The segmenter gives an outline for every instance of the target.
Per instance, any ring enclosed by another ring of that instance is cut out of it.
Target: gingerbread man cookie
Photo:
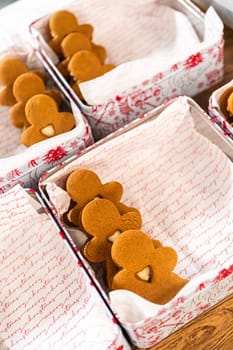
[[[82,50],[75,53],[70,60],[68,66],[68,70],[70,74],[74,79],[77,83],[84,82],[93,79],[102,75],[106,73],[115,68],[115,66],[111,64],[107,64],[107,65],[101,63],[97,56],[93,52],[86,50]]]
[[[58,68],[62,75],[66,77],[70,76],[69,75],[69,72],[67,68],[68,63],[72,56],[77,52],[83,50],[87,50],[92,51],[96,54],[102,64],[103,64],[106,57],[106,51],[103,47],[99,45],[93,44],[89,38],[83,34],[78,32],[73,32],[64,37],[64,38],[61,43],[61,47],[63,55],[66,58],[58,64]]]
[[[11,109],[10,112],[11,121],[13,125],[20,128],[27,127],[29,124],[26,118],[25,113],[25,106],[27,101],[33,96],[41,93],[45,93],[49,95],[56,100],[58,104],[61,102],[61,94],[57,90],[53,90],[47,91],[43,80],[39,75],[33,72],[27,72],[20,75],[15,81],[13,85],[13,93],[17,102]]]
[[[28,121],[26,120],[25,111],[25,106],[27,101],[33,96],[37,94],[45,92],[45,86],[43,81],[36,73],[26,72],[28,73],[21,74],[15,81],[13,85],[13,93],[17,102],[10,110],[10,115],[12,124],[17,127],[22,128],[29,125]]]
[[[64,57],[69,60],[75,53],[81,50],[91,50],[92,45],[90,40],[88,37],[81,33],[77,32],[74,32],[69,34],[62,40],[61,44],[62,52]]]
[[[139,230],[129,230],[124,232],[112,243],[111,254],[114,263],[121,269],[113,276],[112,285],[112,289],[124,289],[129,290],[150,301],[157,304],[166,304],[184,287],[188,280],[180,277],[176,274],[172,272],[177,263],[177,254],[173,248],[161,246],[162,247],[155,247],[152,240],[143,232]]]
[[[61,73],[64,77],[68,77],[69,76],[69,72],[67,68],[68,63],[72,56],[77,52],[81,50],[91,50],[92,46],[91,42],[89,38],[83,34],[78,32],[73,32],[64,37],[64,38],[61,43],[61,47],[62,53],[65,58],[65,59],[58,64],[58,68]]]
[[[112,282],[113,278],[118,271],[119,271],[119,267],[113,262],[111,255],[107,257],[106,258],[105,267],[106,281],[109,288],[112,289]],[[161,247],[162,247],[162,243],[158,240],[152,240],[153,244],[155,249]],[[119,235],[115,235],[115,240],[118,236]]]
[[[72,32],[79,32],[87,36],[91,40],[92,38],[93,28],[90,24],[85,24],[79,25],[77,17],[71,12],[67,10],[61,10],[52,14],[49,19],[49,28],[52,38],[49,44],[52,49],[58,54],[62,54],[61,43],[64,37],[68,34]]]
[[[75,125],[75,119],[72,113],[66,112],[59,112],[57,104],[55,100],[48,96],[44,94],[39,94],[30,98],[27,102],[25,108],[25,112],[28,123],[29,122],[30,126],[23,130],[22,137],[21,139],[23,144],[27,146],[30,146],[38,142],[45,140],[49,138],[66,132],[71,130]]]
[[[17,57],[11,56],[7,56],[9,57],[6,57],[0,61],[0,82],[4,87],[1,89],[0,94],[0,104],[2,105],[11,106],[15,104],[16,100],[13,94],[12,87],[13,89],[13,84],[17,77],[22,74],[28,71],[26,64],[20,59]]]
[[[123,186],[118,182],[114,181],[103,184],[96,173],[88,169],[77,169],[71,173],[68,177],[66,181],[66,190],[74,202],[77,203],[70,211],[67,216],[70,222],[77,226],[80,226],[80,215],[81,211],[86,204],[90,201],[97,197],[105,198],[111,200],[114,204],[119,203],[123,192]]]
[[[110,254],[111,245],[123,231],[131,229],[140,229],[142,224],[142,219],[139,211],[128,212],[122,215],[119,213],[118,209],[114,203],[108,199],[100,198],[96,198],[85,205],[82,211],[81,218],[82,226],[87,233],[93,237],[85,244],[84,253],[88,260],[92,262],[103,262]]]
[[[142,220],[140,212],[136,210],[127,212],[127,213],[121,215],[114,203],[107,199],[96,198],[88,203],[82,210],[81,218],[82,226],[85,231],[91,238],[86,243],[83,248],[84,256],[91,262],[106,262],[107,276],[108,284],[110,288],[112,278],[114,275],[117,269],[111,258],[111,248],[112,244],[119,236],[123,231],[131,229],[137,229],[141,228]]]

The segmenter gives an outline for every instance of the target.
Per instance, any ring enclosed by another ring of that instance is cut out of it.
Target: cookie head
[[[6,57],[0,61],[0,82],[3,86],[1,90],[0,91],[0,103],[1,105],[12,106],[16,103],[16,100],[12,90],[12,87],[15,80],[19,75],[25,73],[27,70],[26,64],[21,60],[17,57],[9,56],[10,57]]]
[[[18,102],[22,102],[26,101],[31,97],[37,94],[39,94],[45,92],[45,85],[43,79],[38,75],[32,72],[27,72],[25,73],[20,75],[15,81],[13,85],[13,93],[15,97]]]
[[[13,84],[13,88],[12,88],[14,96],[17,102],[13,106],[10,110],[10,116],[12,124],[16,127],[20,128],[27,127],[29,124],[26,118],[25,113],[25,106],[28,99],[37,94],[45,92],[45,87],[43,79],[35,73],[31,72],[26,72],[17,77]]]
[[[68,65],[68,70],[73,78],[79,82],[81,82],[89,80],[94,78],[98,76],[101,64],[97,56],[93,53],[87,50],[83,50],[74,54],[70,61]]]
[[[66,35],[77,30],[78,28],[78,20],[76,16],[71,12],[67,10],[59,10],[61,11],[57,11],[52,14],[51,15],[49,19],[49,27],[52,37],[58,37],[62,38]]]
[[[106,59],[107,55],[105,48],[103,46],[92,43],[88,36],[80,32],[72,32],[65,36],[61,43],[61,47],[62,51],[64,57],[69,59],[77,52],[83,50],[88,50],[93,52],[98,58],[101,63],[104,63],[105,59]]]
[[[88,203],[88,202],[96,197],[101,197],[109,199],[114,202],[118,202],[122,196],[123,190],[122,185],[118,182],[113,181],[103,184],[98,176],[94,171],[87,169],[77,169],[70,174],[67,179],[66,184],[66,189],[69,194],[73,200],[77,203],[77,205],[81,208]]]
[[[69,58],[70,58],[77,52],[81,50],[90,50],[92,46],[91,42],[88,38],[88,37],[81,33],[77,32],[74,32],[69,34],[62,40],[61,45],[62,50],[64,57]]]
[[[112,243],[116,240],[123,231],[131,229],[140,229],[142,222],[140,213],[137,211],[128,212],[122,215],[121,216],[115,204],[107,199],[96,198],[88,203],[82,210],[81,218],[82,226],[87,234],[92,237],[86,244],[84,248],[84,254],[90,262],[100,262],[106,260],[106,258],[110,256],[110,251]]]
[[[5,58],[0,61],[0,83],[3,85],[9,85],[13,84],[15,80],[19,75],[24,73],[28,70],[26,65],[23,61],[16,57],[10,56]]]
[[[115,203],[119,202],[123,192],[123,186],[118,182],[114,181],[103,184],[100,179],[96,173],[88,169],[77,169],[70,174],[67,179],[66,184],[66,190],[70,196],[73,201],[77,203],[75,207],[71,210],[68,216],[71,221],[75,225],[79,226],[80,222],[79,217],[81,210],[88,202],[97,197],[109,199]]]
[[[59,112],[56,101],[50,97],[44,94],[39,94],[30,98],[27,102],[25,107],[25,111],[26,117],[30,126],[23,131],[22,138],[22,143],[27,146],[30,146],[40,141],[42,141],[54,136],[61,134],[70,130],[75,126],[75,119],[72,113],[66,112]]]
[[[111,250],[111,255],[114,262],[120,269],[113,278],[112,285],[112,289],[125,289],[130,290],[148,300],[157,304],[164,304],[170,301],[189,280],[184,279],[172,272],[177,262],[177,255],[174,249],[170,247],[159,246],[155,246],[153,241],[143,232],[139,230],[129,230],[124,232],[123,232],[113,244]]]

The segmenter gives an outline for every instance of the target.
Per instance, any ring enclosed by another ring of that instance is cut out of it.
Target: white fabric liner
[[[118,326],[112,320],[112,316],[106,312],[106,308],[94,287],[90,287],[90,282],[83,272],[82,268],[79,268],[68,247],[60,237],[52,221],[47,215],[38,213],[38,206],[18,184],[16,186],[4,194],[0,194],[0,226],[1,230],[0,243],[1,276],[0,281],[1,316],[0,331],[0,348],[13,350],[24,349],[41,349],[45,350],[66,348],[67,350],[76,349],[115,349],[114,345],[117,337],[121,338]],[[130,349],[122,338],[125,349]]]
[[[222,25],[218,22],[211,8],[204,17],[204,26],[203,41],[200,41],[194,28],[186,15],[168,6],[157,3],[152,0],[142,1],[138,0],[132,4],[131,0],[116,2],[109,0],[106,5],[104,13],[111,18],[112,21],[106,34],[101,36],[101,42],[106,44],[108,51],[108,58],[107,62],[116,64],[116,68],[105,74],[95,79],[80,84],[80,89],[85,99],[89,105],[94,105],[103,104],[110,99],[120,95],[134,86],[150,79],[158,73],[165,71],[175,64],[182,60],[187,59],[191,55],[201,51],[212,44],[215,35],[212,30],[210,36],[209,29],[210,26],[216,25],[216,34]],[[121,33],[122,37],[118,34],[113,34],[118,22],[118,18],[122,18],[123,27]],[[113,41],[109,43],[109,37],[113,36]],[[118,41],[114,40],[115,35]]]
[[[106,0],[85,0],[72,2],[63,7],[76,15],[80,24],[89,23],[94,26],[93,40],[96,44],[103,45],[107,51],[107,58],[106,62],[115,64],[116,68],[100,77],[80,84],[80,88],[85,99],[89,105],[105,104],[109,99],[113,99],[118,95],[125,94],[135,86],[153,78],[159,72],[163,73],[173,65],[212,46],[221,39],[223,31],[223,25],[213,8],[209,8],[203,18],[194,14],[198,32],[198,35],[189,18],[183,13],[174,8],[178,2],[170,0],[169,5],[164,5],[161,0],[137,0],[132,3],[130,0],[122,0],[118,1]],[[58,58],[46,44],[49,40],[46,30],[50,14],[33,23],[33,28],[37,30],[43,38],[40,43],[54,64],[58,64]]]
[[[109,53],[108,62],[112,63],[116,65],[115,69],[96,79],[86,82],[80,84],[81,91],[88,104],[93,105],[102,104],[112,97],[147,79],[149,79],[157,73],[162,72],[173,64],[199,50],[200,42],[195,31],[187,17],[182,13],[164,5],[156,4],[154,0],[140,1],[133,2],[129,0],[123,0],[115,2],[102,0],[101,3],[106,3],[105,12],[112,19],[113,23],[108,31],[112,32],[119,24],[120,17],[124,30],[121,31],[122,35],[117,37],[118,42],[113,39]],[[124,44],[120,43],[121,39]]]

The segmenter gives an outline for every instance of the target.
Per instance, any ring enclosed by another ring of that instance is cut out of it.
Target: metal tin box
[[[21,142],[21,136],[22,130],[16,127],[11,124],[9,112],[11,107],[5,106],[0,106],[1,121],[0,132],[1,155],[0,164],[0,192],[4,192],[18,182],[23,186],[36,189],[39,178],[42,173],[77,152],[93,143],[93,137],[90,127],[85,118],[72,101],[68,101],[62,93],[64,110],[72,111],[76,119],[76,127],[72,130],[64,134],[52,138],[28,147],[24,146]],[[30,44],[17,37],[10,38],[10,44],[4,47],[0,54],[1,59],[5,57],[12,56],[18,57],[25,62],[29,70],[39,70],[45,74],[43,65],[42,66]],[[54,88],[54,84],[48,75],[47,81],[48,86]]]
[[[91,126],[95,139],[99,139],[114,131],[169,99],[179,95],[193,96],[215,84],[222,79],[223,69],[223,24],[212,7],[205,15],[189,0],[167,0],[158,2],[182,13],[188,18],[200,40],[200,46],[188,56],[178,62],[173,62],[170,67],[163,70],[154,71],[151,77],[145,81],[139,81],[126,90],[121,92],[102,103],[87,105],[81,102],[70,86],[57,69],[58,58],[48,45],[47,24],[48,26],[49,15],[34,21],[30,26],[30,30],[32,37],[32,41],[39,58],[50,74],[63,91],[66,96],[73,101],[87,118]],[[85,4],[78,1],[64,7],[78,16],[82,22],[82,17],[88,22],[88,16],[89,6],[85,13]],[[106,31],[104,21],[102,31]],[[108,33],[111,33],[111,28],[108,27]],[[121,25],[118,31],[123,30]],[[114,12],[108,16],[114,16]]]
[[[179,97],[157,108],[96,143],[76,156],[71,158],[61,167],[56,167],[43,175],[39,184],[40,193],[64,238],[64,242],[68,242],[77,261],[82,261],[90,272],[90,278],[97,287],[101,296],[108,304],[129,336],[133,345],[140,347],[151,347],[221,300],[232,293],[233,283],[233,272],[231,256],[232,250],[232,183],[229,172],[222,169],[219,174],[219,166],[232,168],[233,152],[233,142],[216,124],[212,123],[209,117],[190,97]],[[131,294],[127,295],[122,310],[129,301],[131,306],[126,310],[126,314],[122,315],[121,304],[122,300],[115,291],[108,293],[99,278],[102,272],[98,268],[94,271],[84,259],[79,249],[81,244],[82,234],[77,228],[68,228],[61,214],[64,209],[61,198],[66,197],[65,182],[69,173],[76,169],[85,167],[96,171],[104,181],[115,180],[120,181],[125,189],[125,201],[140,210],[144,221],[144,231],[152,237],[175,245],[179,250],[178,255],[183,256],[183,267],[179,270],[187,273],[188,278],[192,275],[190,287],[182,290],[172,301],[164,305],[146,304]],[[197,132],[198,138],[203,145],[204,149],[195,148],[186,156],[193,139],[188,124],[188,118],[184,118],[175,135],[170,133],[166,125],[160,130],[163,135],[164,143],[156,145],[158,133],[152,131],[154,125],[162,125],[165,111],[179,105],[171,117],[171,128],[175,120],[172,116],[182,113],[185,107],[191,114],[194,128]],[[174,174],[174,168],[167,165],[170,161],[177,168],[178,179],[171,183],[170,193],[167,186],[162,190],[159,173],[168,181]],[[177,149],[171,154],[177,144],[181,144],[182,151],[186,154],[182,160]],[[189,183],[191,190],[187,192],[185,181],[188,170],[189,166],[190,176]],[[160,167],[164,153],[168,160]],[[178,141],[184,127],[183,142]],[[221,210],[225,211],[225,220],[220,214]],[[169,205],[164,203],[167,192]],[[198,260],[197,270],[192,274],[195,265]],[[208,222],[212,214],[214,222]],[[173,219],[173,214],[178,211],[177,217]],[[225,184],[219,187],[218,181]],[[140,312],[136,309],[142,304]],[[130,153],[126,145],[132,148]],[[225,178],[220,180],[220,173]],[[220,192],[220,197],[213,199]],[[211,180],[213,175],[216,180]],[[149,135],[151,135],[149,147]],[[173,196],[179,196],[178,200]],[[195,227],[199,227],[197,233]]]

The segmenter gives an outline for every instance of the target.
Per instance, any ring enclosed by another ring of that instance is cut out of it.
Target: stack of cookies
[[[72,113],[66,112],[59,112],[59,107],[62,101],[61,93],[55,89],[46,90],[46,78],[44,74],[38,71],[29,70],[27,66],[22,60],[17,57],[12,56],[8,56],[0,61],[0,82],[3,86],[0,92],[0,104],[6,106],[10,107],[10,116],[12,125],[22,129],[21,141],[26,146],[30,146],[36,143],[68,131],[72,129],[75,125],[75,119]]]
[[[188,281],[180,277],[173,272],[178,260],[177,254],[173,248],[163,246],[160,241],[152,239],[145,233],[141,231],[142,223],[142,218],[140,212],[135,208],[129,207],[120,201],[123,193],[123,186],[118,182],[114,181],[103,184],[96,173],[88,169],[77,169],[70,174],[66,181],[66,190],[72,200],[70,209],[66,214],[66,219],[69,223],[82,229],[87,236],[87,240],[81,248],[84,255],[90,263],[103,263],[105,274],[105,278],[107,285],[110,290],[119,289],[126,289],[131,291],[156,304],[164,304],[171,300]]]
[[[93,36],[93,26],[89,24],[79,24],[76,16],[71,12],[67,10],[61,10],[52,14],[49,19],[49,31],[51,38],[49,45],[59,58],[58,68],[60,72],[69,83],[80,99],[85,102],[79,88],[79,83],[93,79],[102,75],[116,67],[112,64],[106,64],[104,63],[107,57],[106,49],[103,46],[95,44],[92,40]]]

